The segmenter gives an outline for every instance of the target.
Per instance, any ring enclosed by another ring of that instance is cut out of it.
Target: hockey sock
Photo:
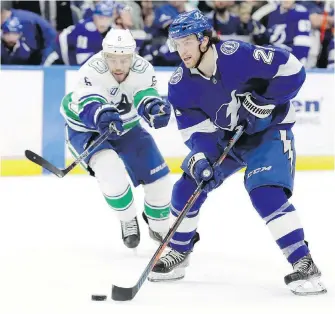
[[[171,240],[169,245],[174,249],[180,252],[186,252],[192,250],[194,244],[192,240],[196,232],[197,227],[199,218],[199,213],[201,206],[207,197],[207,193],[202,193],[197,200],[181,223]],[[196,188],[196,184],[194,180],[188,176],[184,174],[175,184],[173,189],[172,196],[171,209],[172,219],[172,223],[176,220],[189,198],[192,194]]]
[[[250,192],[250,197],[254,207],[267,225],[276,242],[290,263],[292,264],[308,254],[309,250],[304,241],[304,232],[294,206],[289,202],[283,188],[272,186],[264,186],[255,189]]]
[[[124,192],[118,195],[112,196],[111,196],[104,194],[105,199],[110,207],[115,211],[120,221],[128,221],[132,219],[136,216],[136,207],[135,209],[133,194],[130,185],[128,185]]]

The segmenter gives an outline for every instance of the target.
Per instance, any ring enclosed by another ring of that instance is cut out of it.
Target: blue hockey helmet
[[[114,1],[104,1],[97,3],[94,8],[93,13],[95,15],[106,16],[110,17],[113,15],[114,5]]]
[[[19,35],[22,31],[23,26],[22,25],[17,17],[13,16],[9,18],[2,24],[1,29],[3,34],[4,33],[19,33]]]
[[[211,31],[212,27],[207,18],[202,12],[197,9],[191,11],[180,14],[174,19],[169,28],[169,47],[171,52],[176,51],[176,48],[173,41],[178,38],[186,37],[193,34],[196,35],[197,39],[202,43],[204,36],[203,31]]]

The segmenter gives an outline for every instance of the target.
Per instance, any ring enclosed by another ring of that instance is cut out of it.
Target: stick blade
[[[128,301],[133,299],[136,293],[134,290],[134,288],[126,288],[120,287],[113,285],[112,288],[112,299],[116,301]]]
[[[65,176],[64,172],[53,165],[42,157],[35,153],[29,150],[25,150],[25,155],[27,159],[35,163],[59,177],[61,178]]]

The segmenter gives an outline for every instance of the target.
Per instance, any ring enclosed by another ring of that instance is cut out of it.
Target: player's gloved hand
[[[101,134],[105,132],[109,129],[111,129],[114,131],[109,135],[108,139],[111,140],[115,140],[119,138],[124,130],[122,123],[123,124],[117,109],[118,108],[109,106],[104,108],[101,107],[97,110],[99,111],[96,115],[96,126],[100,133]]]
[[[188,168],[191,174],[194,178],[198,185],[203,179],[206,183],[204,189],[207,193],[219,186],[222,181],[222,172],[220,167],[213,167],[207,159],[203,153],[197,153],[192,155],[188,161]]]
[[[171,105],[157,98],[153,99],[149,100],[139,106],[141,107],[138,108],[138,112],[150,126],[156,129],[158,129],[167,126],[168,123],[171,115]]]
[[[243,94],[235,94],[239,99],[241,103],[241,106],[238,111],[239,119],[239,124],[244,122],[246,125],[245,132],[250,135],[265,130],[271,124],[272,120],[272,113],[276,105],[268,104],[264,105],[259,103],[252,95],[251,93],[245,93]]]

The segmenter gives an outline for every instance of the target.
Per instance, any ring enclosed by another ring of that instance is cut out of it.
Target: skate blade
[[[288,284],[288,286],[292,292],[293,294],[301,296],[318,295],[327,293],[327,290],[320,280],[320,279],[321,278],[317,277],[316,278],[312,278],[308,280],[299,280],[295,282]]]
[[[168,273],[163,273],[151,272],[148,277],[148,281],[153,282],[158,282],[175,281],[183,279],[185,276],[185,269],[183,268],[179,269],[175,269]]]

